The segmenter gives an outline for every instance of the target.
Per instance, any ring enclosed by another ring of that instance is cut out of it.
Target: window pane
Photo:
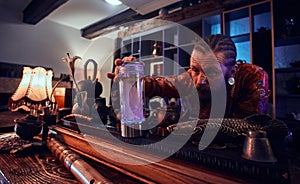
[[[249,29],[249,17],[246,17],[244,18],[233,20],[229,22],[230,30],[229,34],[230,36],[234,36],[244,34],[246,34],[250,32]]]
[[[221,27],[220,29],[221,25],[222,24],[212,24],[211,27],[211,34],[220,34],[221,32]]]
[[[250,41],[247,41],[243,42],[235,43],[237,51],[237,60],[240,59],[240,60],[244,60],[248,63],[250,63]]]
[[[220,34],[221,32],[221,18],[220,14],[216,14],[218,15],[208,16],[210,17],[205,17],[203,20],[203,35],[201,36],[205,37],[212,34]]]
[[[265,13],[259,14],[254,16],[253,31],[255,32],[259,32],[257,31],[262,27],[267,29],[265,30],[270,30],[271,28],[271,19],[270,12]]]

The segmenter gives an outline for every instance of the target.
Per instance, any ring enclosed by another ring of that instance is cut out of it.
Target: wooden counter
[[[229,161],[224,161],[224,157],[240,157],[240,153],[231,152],[227,156],[223,156],[223,160],[216,156],[221,151],[204,151],[200,156],[205,157],[206,164],[201,163],[196,160],[188,161],[184,159],[180,159],[176,158],[177,153],[171,157],[161,161],[149,164],[141,165],[131,165],[120,163],[116,160],[125,160],[133,163],[138,160],[146,163],[155,159],[156,154],[149,153],[149,151],[141,152],[141,150],[136,150],[126,147],[106,138],[103,132],[99,129],[94,127],[90,129],[86,127],[89,132],[88,134],[79,133],[75,131],[71,131],[63,127],[55,126],[52,127],[53,135],[62,142],[70,147],[72,150],[93,160],[99,164],[108,166],[129,174],[142,182],[169,183],[221,183],[225,184],[240,183],[255,183],[265,181],[272,181],[277,180],[279,182],[283,181],[284,174],[288,175],[285,167],[281,168],[274,164],[260,164],[256,165],[248,161],[237,158],[235,162]],[[207,167],[210,163],[213,165],[218,164],[219,168]],[[195,154],[195,152],[189,152],[189,154]],[[259,179],[258,179],[257,175],[261,175]],[[236,169],[233,172],[232,168]]]

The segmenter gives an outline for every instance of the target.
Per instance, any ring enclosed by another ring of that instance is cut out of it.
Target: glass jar
[[[120,78],[119,86],[120,94],[121,116],[121,133],[123,137],[136,137],[142,135],[141,127],[141,123],[145,121],[143,110],[143,86],[142,79],[144,75],[144,64],[140,62],[129,62],[124,64],[120,67],[119,74],[119,80]]]

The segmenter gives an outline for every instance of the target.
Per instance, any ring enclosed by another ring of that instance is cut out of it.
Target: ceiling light
[[[106,2],[112,5],[118,5],[122,4],[122,2],[118,0],[105,0]]]

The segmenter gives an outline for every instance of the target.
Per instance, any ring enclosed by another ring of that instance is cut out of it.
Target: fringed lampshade
[[[41,67],[29,68],[31,67],[23,67],[23,76],[21,81],[17,89],[10,99],[9,98],[8,106],[11,111],[16,111],[20,109],[27,111],[34,109],[38,109],[49,104],[55,100],[52,96],[52,84],[53,70],[47,70]]]

